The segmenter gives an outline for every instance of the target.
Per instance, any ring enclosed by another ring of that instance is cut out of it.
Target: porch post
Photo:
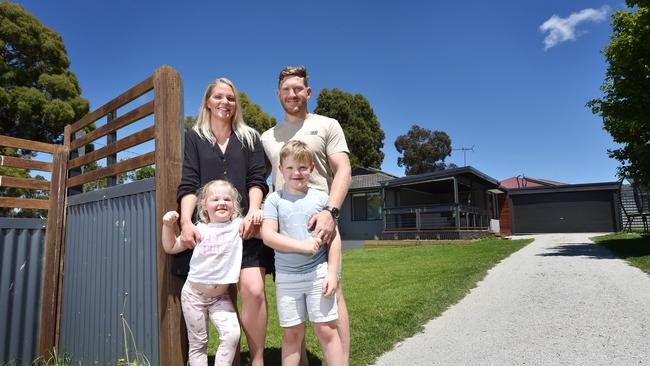
[[[454,197],[454,205],[456,220],[456,228],[459,232],[460,228],[460,214],[459,205],[458,188],[458,184],[457,179],[454,175],[453,179]]]

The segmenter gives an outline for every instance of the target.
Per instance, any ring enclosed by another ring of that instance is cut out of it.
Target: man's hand
[[[328,298],[334,294],[335,293],[338,286],[338,281],[337,274],[335,273],[329,273],[329,270],[328,273],[325,278],[323,282],[323,286],[322,290],[324,297]]]
[[[242,221],[240,225],[239,232],[243,240],[249,239],[259,232],[263,217],[263,212],[259,209],[252,209],[248,211],[246,216]]]
[[[188,249],[193,249],[196,245],[201,239],[201,235],[199,231],[193,223],[189,222],[181,226],[181,236],[180,234],[181,244]]]
[[[313,228],[312,236],[317,237],[321,239],[323,243],[330,243],[335,236],[337,223],[336,222],[329,211],[323,210],[317,214],[313,215],[310,219],[308,223],[308,228]]]

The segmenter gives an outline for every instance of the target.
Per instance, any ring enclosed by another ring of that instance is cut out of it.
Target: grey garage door
[[[513,214],[513,233],[517,234],[536,233],[598,232],[612,232],[617,231],[615,207],[615,199],[611,190],[603,191],[583,191],[525,194],[511,195]]]

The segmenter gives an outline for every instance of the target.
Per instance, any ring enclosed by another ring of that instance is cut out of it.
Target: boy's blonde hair
[[[313,165],[315,160],[313,151],[309,148],[307,144],[301,141],[297,140],[290,140],[281,148],[280,153],[280,165],[282,165],[284,159],[290,156],[294,158],[296,161]]]
[[[287,66],[280,72],[278,82],[278,87],[280,87],[284,79],[288,77],[295,76],[303,78],[305,87],[308,87],[308,74],[306,68],[303,66]]]
[[[223,180],[212,180],[203,186],[198,192],[197,207],[200,221],[206,224],[211,222],[208,213],[203,209],[204,203],[213,193],[215,188],[220,187],[224,187],[228,189],[233,202],[233,213],[231,220],[241,216],[240,197],[238,192],[234,186],[230,182]]]

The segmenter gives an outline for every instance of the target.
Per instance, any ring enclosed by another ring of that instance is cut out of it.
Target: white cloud
[[[539,31],[543,33],[549,32],[544,39],[545,49],[546,50],[553,47],[560,43],[567,41],[576,39],[576,27],[581,23],[588,21],[597,22],[605,20],[610,9],[608,5],[605,5],[598,9],[587,8],[573,13],[566,18],[562,18],[557,15],[553,15],[539,27]]]

